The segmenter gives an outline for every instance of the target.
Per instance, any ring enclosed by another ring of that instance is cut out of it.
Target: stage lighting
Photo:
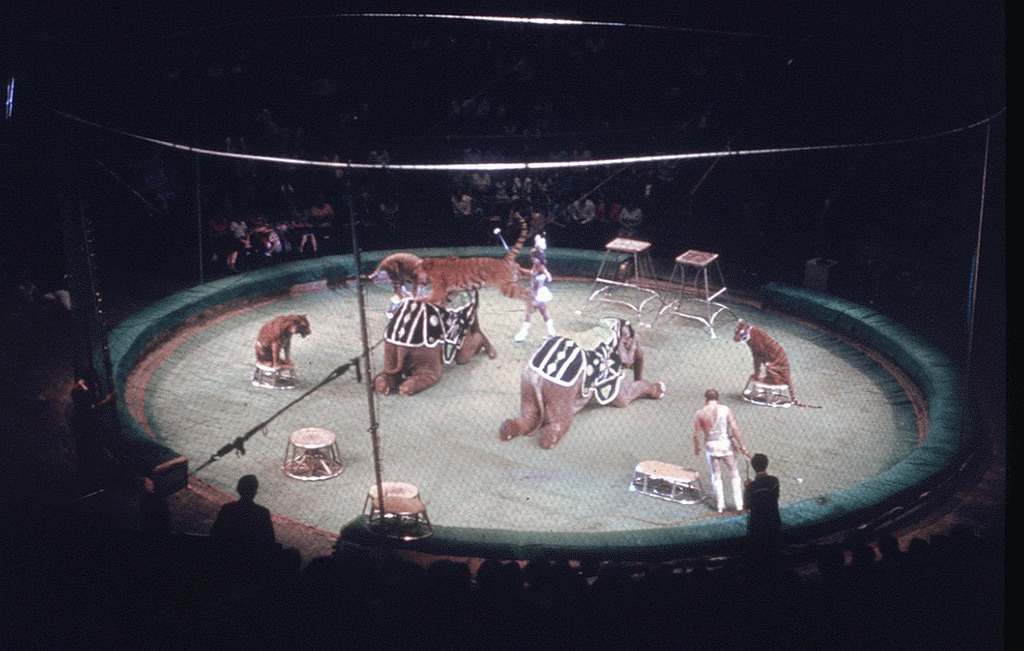
[[[11,77],[8,82],[6,87],[5,110],[5,119],[11,119],[13,112],[13,107],[15,83],[15,78]]]

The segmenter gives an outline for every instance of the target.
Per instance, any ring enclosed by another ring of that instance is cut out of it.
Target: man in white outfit
[[[694,454],[700,456],[702,437],[705,455],[710,468],[711,480],[715,491],[717,512],[722,513],[725,508],[724,488],[721,467],[723,463],[729,468],[731,474],[732,490],[736,510],[743,511],[743,487],[734,452],[737,449],[745,455],[750,456],[741,436],[735,417],[728,407],[719,403],[719,393],[714,389],[710,389],[705,392],[705,405],[696,412],[694,418]]]

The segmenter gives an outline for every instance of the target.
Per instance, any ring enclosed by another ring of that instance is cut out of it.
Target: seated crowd
[[[893,534],[850,533],[843,542],[786,548],[786,563],[768,572],[737,553],[665,561],[607,560],[595,555],[540,555],[527,561],[433,558],[384,544],[371,548],[339,541],[333,553],[302,563],[298,552],[276,543],[259,506],[253,504],[254,477],[239,481],[240,500],[223,507],[210,536],[173,534],[167,531],[75,531],[75,536],[13,548],[7,559],[21,572],[8,601],[17,604],[8,634],[11,640],[58,641],[72,645],[116,642],[227,648],[258,644],[261,648],[352,645],[367,647],[517,648],[551,644],[614,647],[661,645],[718,648],[906,648],[940,643],[955,648],[998,648],[1002,635],[1003,542],[1001,528],[979,533],[966,526],[910,541],[904,551]],[[247,530],[252,540],[238,539]]]
[[[207,243],[210,261],[221,264],[229,272],[240,272],[239,264],[244,263],[250,268],[257,266],[265,258],[286,259],[307,255],[316,256],[333,236],[335,214],[332,206],[325,198],[319,197],[315,203],[304,211],[272,218],[262,215],[257,215],[249,219],[238,219],[230,221],[223,214],[207,222]]]

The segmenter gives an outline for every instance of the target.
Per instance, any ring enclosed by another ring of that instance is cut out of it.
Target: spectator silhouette
[[[745,488],[744,501],[749,510],[747,536],[750,570],[773,570],[779,561],[781,520],[779,510],[780,485],[777,477],[767,474],[768,456],[759,453],[752,456],[750,462],[757,475]]]
[[[144,532],[155,534],[166,534],[171,532],[171,517],[169,508],[162,495],[158,493],[152,479],[144,476],[141,481],[141,497],[139,505],[139,529]]]
[[[273,552],[278,550],[269,509],[254,502],[259,484],[256,475],[246,475],[239,479],[237,486],[239,500],[225,504],[221,507],[211,530],[211,537],[222,552],[240,563],[246,560],[264,560]]]
[[[72,407],[71,428],[75,438],[77,461],[77,480],[83,488],[93,489],[104,481],[103,475],[109,470],[107,462],[114,456],[109,449],[109,442],[104,425],[103,410],[114,401],[115,393],[101,395],[99,374],[90,366],[75,371],[76,380],[71,388]]]

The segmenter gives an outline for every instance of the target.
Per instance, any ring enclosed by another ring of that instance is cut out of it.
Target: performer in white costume
[[[749,456],[733,413],[728,407],[719,403],[719,393],[714,389],[710,389],[705,392],[705,405],[695,413],[693,436],[695,456],[700,456],[703,438],[704,453],[710,468],[712,484],[715,490],[717,510],[720,514],[725,508],[724,486],[721,469],[723,463],[729,468],[731,475],[732,493],[737,511],[743,511],[743,487],[734,451],[738,450],[745,455]]]
[[[539,234],[535,236],[535,244],[531,251],[531,284],[533,299],[527,308],[523,324],[514,338],[517,343],[525,340],[529,331],[533,312],[538,311],[543,318],[546,326],[547,337],[552,337],[556,335],[553,322],[547,310],[547,303],[553,298],[547,283],[551,281],[552,277],[546,266],[546,240],[543,235]]]

